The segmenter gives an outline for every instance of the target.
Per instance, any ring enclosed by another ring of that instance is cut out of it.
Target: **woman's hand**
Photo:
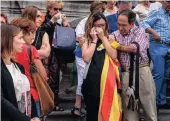
[[[102,28],[96,27],[96,32],[99,39],[103,41],[104,36],[105,38],[104,32]]]
[[[78,37],[76,39],[79,43],[80,47],[82,47],[85,42],[86,41],[88,41],[82,36]]]
[[[93,27],[91,30],[90,34],[94,42],[97,42],[98,39],[96,31],[96,28]]]
[[[53,16],[52,16],[51,20],[50,20],[53,24],[57,22],[58,19],[60,19],[60,14],[62,13],[58,13],[56,14]]]
[[[70,25],[67,18],[66,18],[65,14],[61,14],[61,18],[63,22],[64,26],[65,26],[69,27]]]

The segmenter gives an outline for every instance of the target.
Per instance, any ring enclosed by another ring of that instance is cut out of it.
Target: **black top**
[[[36,49],[39,50],[41,48],[42,42],[43,37],[45,33],[45,31],[40,31],[41,27],[36,31],[35,41],[32,43],[33,47],[34,45]]]
[[[11,121],[30,121],[30,117],[26,116],[26,114],[21,113],[18,109],[17,99],[16,98],[14,86],[12,77],[5,64],[1,58],[1,112],[2,110],[1,115],[2,121],[6,120]],[[17,63],[12,60],[11,60],[14,65],[16,65],[16,63],[22,73],[25,74],[24,67],[21,65]]]
[[[103,68],[104,63],[105,55],[106,50],[105,49],[101,50],[97,50],[97,48],[101,43],[101,41],[98,41],[96,47],[94,54],[92,58],[91,63],[89,67],[86,79],[83,81],[82,88],[82,93],[85,94],[91,95],[96,97],[100,97],[100,86],[101,76]]]

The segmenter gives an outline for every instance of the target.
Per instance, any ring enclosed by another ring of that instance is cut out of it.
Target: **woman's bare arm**
[[[40,58],[41,59],[48,58],[50,54],[51,48],[49,42],[49,38],[47,33],[45,33],[42,39],[42,46],[41,47],[38,51]]]

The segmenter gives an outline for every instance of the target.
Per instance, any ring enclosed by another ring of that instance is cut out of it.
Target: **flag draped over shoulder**
[[[118,89],[121,89],[121,85],[119,75],[119,68],[118,70],[119,64],[117,60],[113,60],[109,57],[107,53],[106,52],[105,57],[104,64],[101,77],[100,90],[100,103],[98,115],[98,121],[121,121],[122,117],[122,111],[121,100],[120,96],[118,92]],[[113,48],[117,48],[114,46],[118,46],[118,43],[115,41],[111,44]],[[97,48],[101,49],[104,48],[103,44],[102,44]]]

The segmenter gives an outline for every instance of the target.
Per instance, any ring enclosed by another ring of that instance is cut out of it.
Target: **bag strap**
[[[38,34],[35,41],[35,46],[34,44],[35,48],[37,44],[39,39],[40,33],[39,29],[37,32],[37,34]]]
[[[137,42],[133,42],[133,44],[135,44],[137,48],[136,55],[135,66],[136,66],[135,71],[136,71],[135,74],[135,98],[138,99],[139,97],[139,61],[140,53],[139,55],[140,49],[140,47],[138,43]],[[130,67],[129,71],[130,69],[129,76],[129,87],[132,87],[133,85],[133,79],[134,65],[134,60],[135,54],[133,53],[131,53],[130,56]]]
[[[31,46],[29,45],[27,45],[28,57],[29,55],[30,62],[31,64],[32,59]]]
[[[132,87],[133,85],[133,77],[134,73],[133,75],[134,69],[134,53],[131,53],[130,56],[130,62],[129,75],[129,87]]]
[[[136,46],[137,47],[136,58],[136,72],[135,76],[136,74],[135,79],[135,98],[138,99],[139,99],[139,62],[140,52],[139,54],[140,50],[140,47],[138,43],[137,42],[133,42]]]

